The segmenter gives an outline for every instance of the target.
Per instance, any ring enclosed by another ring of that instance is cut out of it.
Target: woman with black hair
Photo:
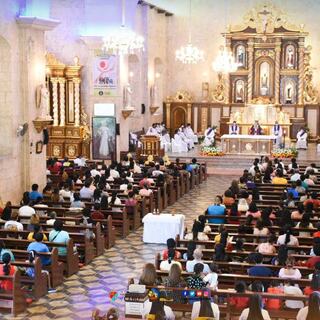
[[[196,243],[192,240],[188,242],[187,247],[187,252],[183,254],[183,259],[186,260],[190,260],[190,261],[194,259],[194,258],[193,254],[195,249],[196,249]]]
[[[164,271],[168,271],[170,270],[172,265],[175,264],[177,264],[180,268],[182,271],[182,266],[180,262],[178,261],[174,261],[175,259],[175,250],[174,248],[170,248],[168,251],[168,259],[161,261],[160,266],[160,270]]]
[[[192,232],[185,235],[185,239],[188,240],[192,240],[197,241],[195,240],[208,241],[209,239],[209,237],[203,232],[201,232],[202,228],[202,225],[200,221],[194,220],[194,222],[192,228]]]
[[[228,223],[233,224],[239,224],[240,222],[240,220],[236,218],[241,216],[241,214],[238,210],[238,206],[237,203],[233,203],[231,207],[228,211]]]
[[[303,215],[301,221],[297,223],[296,227],[299,228],[313,229],[313,225],[311,222],[311,218],[310,214],[306,213],[304,214]],[[310,237],[313,230],[311,232],[309,231],[299,231],[299,236],[302,237]]]
[[[2,263],[0,266],[0,276],[13,276],[16,270],[17,270],[16,267],[11,265],[11,255],[8,253],[4,253],[2,257]],[[5,291],[12,291],[13,289],[13,284],[12,280],[0,280],[0,288]]]
[[[210,319],[219,320],[220,318],[220,313],[218,305],[212,302],[210,298],[203,298],[199,301],[195,301],[193,304],[192,309],[191,320],[195,320],[199,318],[204,319]]]
[[[270,316],[268,312],[268,311],[263,309],[262,299],[259,294],[254,294],[250,297],[249,304],[249,308],[244,309],[241,314],[239,318],[239,320],[271,320]]]
[[[12,211],[11,206],[12,205],[10,201],[8,201],[5,206],[4,208],[1,216],[1,220],[8,221],[11,219],[11,215]]]
[[[108,197],[108,201],[109,205],[121,205],[121,200],[117,197],[117,193],[118,192],[114,191],[113,190],[112,195],[111,197]]]
[[[278,225],[284,227],[282,226],[286,226],[288,228],[294,227],[295,224],[294,223],[291,218],[291,212],[286,208],[284,209],[280,209],[277,213],[277,217],[281,218],[278,221]]]
[[[238,233],[241,234],[253,234],[253,217],[254,216],[250,215],[249,216],[248,215],[244,224],[240,224],[238,228]]]
[[[264,208],[262,211],[261,216],[261,220],[263,224],[265,227],[269,227],[273,225],[272,221],[271,221],[270,217],[272,213],[272,208]]]
[[[272,259],[272,264],[276,265],[285,266],[288,258],[288,250],[287,246],[283,244],[282,246],[281,244],[278,250],[278,256]]]
[[[150,300],[146,302],[142,312],[143,319],[164,320],[174,320],[175,316],[172,310],[169,306],[164,305],[164,303],[158,300],[152,301],[151,302]],[[148,317],[151,316],[153,317]]]
[[[284,234],[279,236],[277,241],[277,245],[285,245],[283,244],[290,246],[299,246],[299,242],[297,238],[296,237],[292,235],[292,230],[290,225],[286,225],[284,229],[285,231],[285,233]]]
[[[11,250],[7,249],[6,250],[5,244],[3,240],[0,240],[0,262],[2,262],[3,258],[3,257],[5,254],[9,254],[11,259],[11,261],[15,261],[14,255],[13,254]]]
[[[246,211],[246,216],[249,216],[250,215],[254,217],[255,218],[259,218],[261,217],[261,213],[258,208],[255,202],[251,202],[249,206],[249,208],[247,212]]]
[[[215,246],[215,253],[213,259],[215,261],[227,261],[229,260],[227,254],[226,256],[225,246],[221,243],[220,243]]]
[[[318,292],[313,292],[309,297],[309,299],[308,306],[304,307],[305,308],[300,309],[297,315],[297,320],[316,320],[320,319],[320,293]]]
[[[101,197],[100,208],[102,210],[107,210],[109,207],[108,200],[108,196],[104,195]]]
[[[312,278],[310,284],[310,286],[305,287],[304,291],[303,291],[305,295],[309,296],[310,295],[314,292],[316,291],[320,291],[320,272],[317,270],[313,273]]]
[[[96,203],[100,203],[101,201],[101,190],[98,188],[97,187],[94,191],[93,196],[93,202]]]

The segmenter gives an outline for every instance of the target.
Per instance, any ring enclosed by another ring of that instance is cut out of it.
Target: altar
[[[271,153],[273,147],[273,143],[277,136],[269,135],[234,135],[226,134],[221,137],[221,143],[223,151],[227,154],[245,154],[243,155],[269,156]]]

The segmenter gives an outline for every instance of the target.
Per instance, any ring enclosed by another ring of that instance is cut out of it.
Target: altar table
[[[171,238],[175,239],[178,233],[182,239],[184,235],[184,226],[185,216],[181,214],[174,214],[176,215],[169,214],[165,214],[155,215],[151,213],[147,213],[149,214],[145,215],[142,221],[144,224],[143,238],[143,242],[148,243],[162,243],[166,245],[167,239]]]
[[[234,135],[226,134],[221,137],[221,142],[223,150],[226,154],[232,154],[259,155],[270,155],[273,147],[273,144],[277,136],[269,135]]]

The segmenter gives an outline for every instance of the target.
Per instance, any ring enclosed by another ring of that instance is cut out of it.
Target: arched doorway
[[[186,122],[186,110],[180,106],[173,111],[172,118],[171,128],[173,129],[173,132],[180,127],[180,126],[185,124]]]

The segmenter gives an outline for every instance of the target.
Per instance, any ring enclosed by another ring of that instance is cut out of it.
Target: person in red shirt
[[[166,249],[162,252],[162,256],[163,260],[167,260],[168,258],[168,253],[169,249],[175,249],[176,247],[176,243],[174,239],[173,238],[169,238],[167,241],[167,249]],[[181,257],[181,253],[179,251],[175,250],[174,260],[175,259],[180,259]]]
[[[134,192],[132,191],[131,190],[128,194],[128,198],[125,202],[125,206],[126,206],[127,213],[132,213],[134,212],[134,208],[137,204],[137,200],[134,197]]]
[[[313,247],[313,251],[315,255],[307,260],[306,265],[308,268],[313,269],[314,269],[315,264],[318,262],[320,262],[320,244],[315,244]]]
[[[313,235],[314,238],[320,238],[320,222],[319,222],[316,224],[317,230]]]
[[[316,198],[318,197],[317,192],[312,192],[311,195],[311,197],[304,202],[304,205],[305,207],[308,203],[312,203],[313,204],[313,208],[315,209],[320,207],[320,200]]]
[[[143,187],[146,183],[149,188],[151,184],[149,180],[148,179],[147,173],[146,175],[145,173],[142,180],[140,180],[139,185],[140,188],[144,188]]]
[[[312,292],[316,291],[320,291],[320,271],[316,270],[313,274],[312,279],[310,285],[305,288],[303,292],[304,292],[305,295],[309,296]]]
[[[2,257],[2,262],[3,262],[0,266],[0,276],[6,275],[7,276],[13,276],[16,270],[16,267],[11,265],[11,257],[9,253],[4,253]],[[13,284],[12,280],[0,280],[0,288],[5,291],[9,291],[13,290]]]
[[[100,211],[100,203],[95,203],[94,206],[94,210],[91,214],[91,219],[94,220],[101,220],[105,218],[104,214]]]
[[[282,304],[281,300],[279,299],[273,299],[269,298],[271,299],[267,299],[266,304],[267,309],[280,309]],[[277,285],[279,284],[275,281],[272,281],[270,286],[267,290],[268,293],[273,294],[283,294],[284,290]]]
[[[230,296],[229,302],[230,306],[231,306],[236,309],[243,310],[243,309],[248,307],[249,301],[249,297],[235,296],[231,297]],[[245,293],[246,291],[246,285],[244,281],[237,281],[235,285],[235,291],[238,293]]]

